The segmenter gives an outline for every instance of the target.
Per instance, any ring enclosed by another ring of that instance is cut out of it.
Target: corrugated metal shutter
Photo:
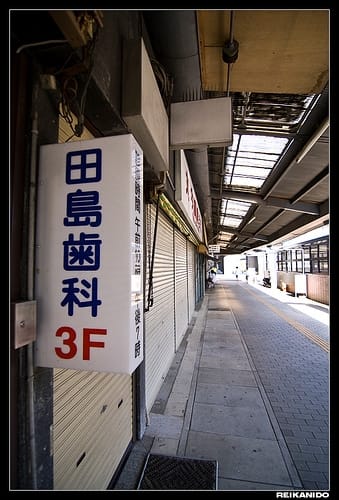
[[[146,409],[149,413],[174,355],[174,264],[173,241],[173,225],[159,209],[159,213],[154,260],[153,277],[153,305],[145,314],[145,376],[146,398]],[[145,307],[147,307],[148,284],[149,274],[149,259],[152,250],[155,224],[156,208],[152,205],[146,205],[146,267],[147,271],[146,282]]]
[[[188,326],[188,308],[187,269],[186,246],[186,237],[175,227],[175,321],[176,343],[176,349],[178,348]]]
[[[196,297],[195,288],[195,252],[196,254],[195,247],[190,241],[187,241],[187,256],[188,278],[188,320],[191,321],[193,313],[195,309],[195,295]]]
[[[121,375],[62,369],[54,369],[54,490],[79,490],[106,489],[132,437],[132,422],[131,377],[127,375]]]
[[[126,450],[132,439],[133,425],[132,390],[132,377],[128,375],[102,373],[61,369],[54,369],[53,439],[54,459],[54,489],[62,489],[101,490],[107,488]],[[80,139],[72,136],[72,131],[66,121],[61,118],[59,124],[59,142],[78,140],[92,139],[90,132],[86,128]]]

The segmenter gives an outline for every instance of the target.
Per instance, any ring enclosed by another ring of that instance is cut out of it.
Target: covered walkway
[[[313,302],[302,296],[294,297],[279,290],[273,290],[238,280],[226,280],[219,275],[215,287],[207,291],[200,308],[195,314],[151,411],[147,428],[142,440],[136,442],[113,488],[117,490],[137,490],[148,453],[191,458],[217,460],[217,490],[329,490],[329,343],[328,306]]]

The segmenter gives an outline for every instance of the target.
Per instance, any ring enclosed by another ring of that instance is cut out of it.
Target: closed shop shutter
[[[54,369],[54,428],[53,432],[54,454],[54,489],[59,490],[99,490],[106,489],[126,449],[132,438],[132,390],[131,377],[127,375],[112,374],[62,369]]]
[[[195,246],[189,241],[187,241],[187,255],[188,277],[188,320],[191,321],[193,313],[195,309],[195,298],[196,294],[195,289],[195,253],[196,255]]]
[[[149,413],[165,376],[173,359],[175,346],[174,341],[174,263],[173,240],[173,223],[159,210],[153,272],[153,305],[145,314],[145,376],[146,398],[146,409]],[[156,214],[156,207],[152,205],[146,205],[146,267],[147,271],[146,280],[145,307],[147,308],[148,285],[150,264],[150,260],[152,252]]]
[[[53,416],[54,489],[89,490],[95,489],[100,490],[107,488],[126,450],[132,439],[133,420],[132,395],[132,377],[128,375],[61,369],[54,369],[53,376],[54,389]],[[72,130],[64,119],[60,119],[59,126],[59,142],[78,140],[80,139],[72,136]],[[94,138],[86,128],[80,140],[84,140]]]
[[[176,350],[177,350],[188,326],[188,290],[187,269],[186,246],[186,237],[175,227],[175,321],[176,343]]]

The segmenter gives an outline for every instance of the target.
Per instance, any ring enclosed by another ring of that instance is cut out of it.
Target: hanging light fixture
[[[223,61],[228,64],[227,81],[227,96],[229,96],[230,78],[230,65],[236,61],[238,57],[239,45],[238,41],[234,39],[233,33],[234,11],[232,10],[230,14],[230,37],[225,43],[223,47],[222,54]]]

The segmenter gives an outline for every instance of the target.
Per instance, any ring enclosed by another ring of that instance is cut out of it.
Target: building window
[[[329,274],[329,237],[323,239],[309,242],[303,243],[300,248],[281,251],[277,253],[277,267],[278,271],[294,272],[318,274]]]

